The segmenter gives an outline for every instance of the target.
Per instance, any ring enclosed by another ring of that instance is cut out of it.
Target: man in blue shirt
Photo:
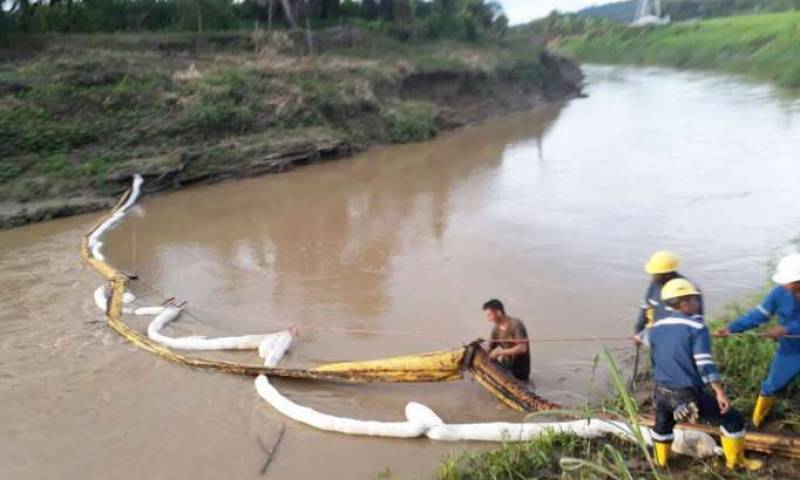
[[[757,399],[752,418],[753,423],[757,428],[762,424],[775,402],[774,395],[784,389],[800,372],[800,338],[787,338],[787,335],[794,337],[800,335],[800,255],[794,254],[785,257],[780,261],[776,272],[772,279],[778,286],[771,290],[762,303],[732,323],[726,328],[715,333],[719,336],[726,336],[731,333],[740,333],[757,327],[767,322],[774,316],[778,315],[778,324],[765,330],[765,335],[779,341],[779,348],[771,364],[767,378],[763,381],[760,394]]]
[[[733,469],[741,466],[751,469],[761,468],[759,462],[744,460],[745,421],[741,413],[731,408],[730,403],[720,382],[720,376],[712,355],[710,335],[700,313],[700,293],[692,283],[682,277],[666,282],[661,292],[665,315],[659,319],[644,333],[643,341],[651,350],[655,384],[653,398],[656,411],[656,421],[651,433],[654,445],[654,456],[657,466],[667,467],[674,426],[679,421],[694,421],[698,419],[719,426],[722,434],[722,444],[728,468]],[[709,392],[708,386],[713,392],[713,397]]]

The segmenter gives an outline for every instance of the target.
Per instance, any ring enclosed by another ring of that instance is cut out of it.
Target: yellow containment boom
[[[372,378],[376,381],[385,382],[421,382],[425,381],[434,382],[456,380],[463,378],[461,367],[464,356],[464,348],[447,352],[437,352],[370,361],[340,363],[324,365],[314,369],[315,372],[328,373],[343,373],[356,374],[360,378]]]
[[[464,348],[453,350],[375,361],[338,364],[306,369],[269,367],[208,359],[179,353],[152,340],[124,322],[122,298],[127,289],[128,277],[106,261],[95,257],[89,244],[91,235],[118,211],[127,201],[132,193],[129,189],[120,199],[110,212],[103,216],[82,238],[81,249],[82,258],[94,270],[109,282],[110,296],[106,313],[108,325],[116,332],[136,346],[170,361],[193,367],[246,375],[259,375],[264,374],[277,377],[300,378],[354,383],[375,382],[434,382],[462,379],[462,363]]]

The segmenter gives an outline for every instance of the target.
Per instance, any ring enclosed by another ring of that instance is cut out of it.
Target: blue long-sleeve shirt
[[[782,286],[777,286],[767,295],[761,304],[755,307],[732,323],[728,327],[731,332],[738,333],[755,328],[768,321],[777,314],[779,324],[786,328],[788,335],[800,335],[800,302],[794,294]],[[779,354],[800,354],[800,339],[779,338]]]
[[[661,291],[664,285],[653,281],[649,284],[640,307],[640,311],[634,329],[634,333],[638,334],[644,330],[649,324],[662,318],[669,315],[670,312],[665,311],[661,297]],[[699,314],[703,315],[703,299],[700,295],[700,305]],[[673,278],[686,278],[676,273]]]
[[[671,388],[701,387],[712,382],[719,381],[720,375],[712,356],[710,335],[701,315],[689,316],[668,307],[663,308],[668,315],[654,323],[645,333],[643,342],[650,347],[654,370],[654,381]]]

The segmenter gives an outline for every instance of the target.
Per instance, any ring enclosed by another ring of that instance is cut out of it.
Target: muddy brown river
[[[108,237],[111,262],[142,277],[133,290],[149,303],[166,295],[189,301],[189,313],[168,331],[211,335],[261,333],[295,322],[302,332],[285,365],[306,365],[449,348],[489,333],[479,305],[491,296],[504,299],[511,314],[523,318],[533,337],[603,336],[628,334],[646,281],[640,265],[652,250],[667,247],[683,255],[683,271],[702,285],[712,311],[764,284],[769,260],[791,248],[800,230],[800,103],[766,87],[714,76],[669,71],[594,67],[588,68],[589,98],[447,134],[426,144],[375,149],[355,158],[300,169],[284,174],[203,187],[144,199],[135,216]],[[386,468],[399,478],[433,478],[440,458],[470,445],[352,437],[319,432],[283,418],[257,396],[251,378],[197,371],[171,364],[127,344],[103,324],[90,296],[100,279],[79,261],[78,238],[96,216],[88,215],[0,232],[0,479],[181,478],[369,479]],[[429,405],[450,423],[522,419],[468,379],[450,384],[349,386],[281,380],[276,385],[293,400],[327,412],[367,419],[402,420],[404,403],[413,399]],[[599,343],[533,343],[533,379],[539,394],[574,406],[605,394],[605,380],[592,367]],[[397,331],[427,335],[418,337],[304,330],[304,326]],[[286,433],[265,476],[260,475],[266,454],[284,424]],[[632,350],[625,342],[608,344],[629,369]],[[235,353],[216,356],[256,363],[254,353]],[[145,328],[147,319],[131,319],[136,328]]]

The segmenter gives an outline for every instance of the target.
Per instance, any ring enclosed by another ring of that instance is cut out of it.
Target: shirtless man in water
[[[483,303],[483,311],[488,321],[494,325],[488,347],[489,357],[511,372],[519,380],[527,382],[530,374],[530,350],[527,332],[523,323],[518,319],[506,315],[503,303],[495,298]]]

